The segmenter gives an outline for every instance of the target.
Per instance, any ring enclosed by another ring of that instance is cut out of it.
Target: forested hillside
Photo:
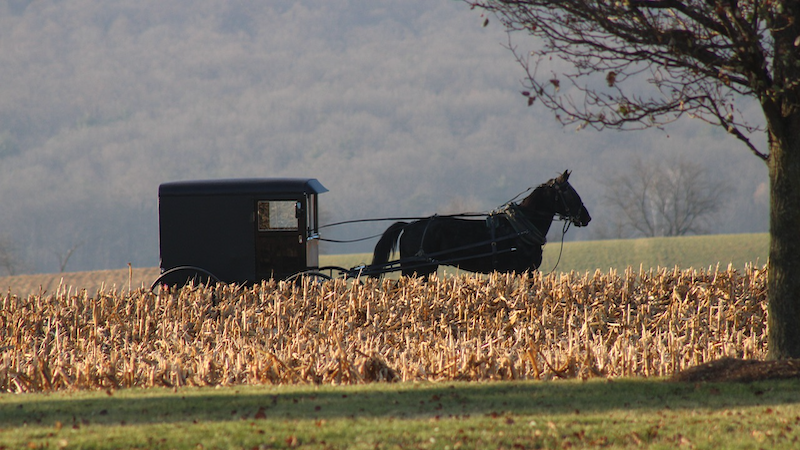
[[[735,193],[711,232],[753,232],[766,230],[765,168],[732,138],[688,120],[667,129],[625,134],[562,128],[549,112],[528,106],[520,93],[520,69],[503,45],[509,43],[504,31],[461,2],[449,0],[274,0],[270,2],[193,0],[74,0],[0,1],[0,195],[0,238],[15,246],[17,272],[73,271],[158,266],[157,188],[161,182],[200,178],[292,176],[317,177],[330,191],[321,197],[323,222],[369,217],[401,216],[490,209],[568,168],[574,171],[571,179],[595,219],[587,229],[570,231],[569,239],[596,238],[609,214],[602,207],[600,181],[636,154],[657,159],[676,150],[709,167],[716,176],[729,179]],[[328,237],[347,238],[378,233],[386,223],[332,229]],[[325,248],[328,253],[367,252],[372,242]]]

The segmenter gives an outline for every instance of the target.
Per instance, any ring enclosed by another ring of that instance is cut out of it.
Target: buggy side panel
[[[253,249],[255,245],[253,199],[247,196],[223,195],[207,195],[205,196],[162,196],[159,201],[161,260],[161,267],[165,270],[180,266],[196,266],[208,271],[225,283],[256,281]]]
[[[165,183],[159,186],[159,236],[163,284],[173,285],[185,283],[189,274],[229,283],[253,284],[269,278],[281,279],[318,266],[318,194],[327,191],[316,179],[292,178],[263,178],[184,181]]]

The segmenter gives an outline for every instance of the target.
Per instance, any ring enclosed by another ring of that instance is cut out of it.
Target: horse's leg
[[[430,274],[436,272],[438,265],[434,263],[426,263],[423,249],[419,240],[415,239],[409,239],[405,234],[401,237],[399,245],[401,266],[401,275],[410,277],[415,276],[427,279]]]

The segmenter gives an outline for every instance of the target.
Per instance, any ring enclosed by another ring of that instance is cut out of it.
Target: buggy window
[[[298,230],[297,209],[298,211],[298,202],[294,201],[258,201],[257,209],[258,221],[258,231],[281,230]]]

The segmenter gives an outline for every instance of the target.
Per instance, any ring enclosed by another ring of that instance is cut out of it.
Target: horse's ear
[[[559,182],[564,183],[562,182],[567,182],[571,173],[571,171],[569,170],[565,170],[564,173],[559,176]]]

